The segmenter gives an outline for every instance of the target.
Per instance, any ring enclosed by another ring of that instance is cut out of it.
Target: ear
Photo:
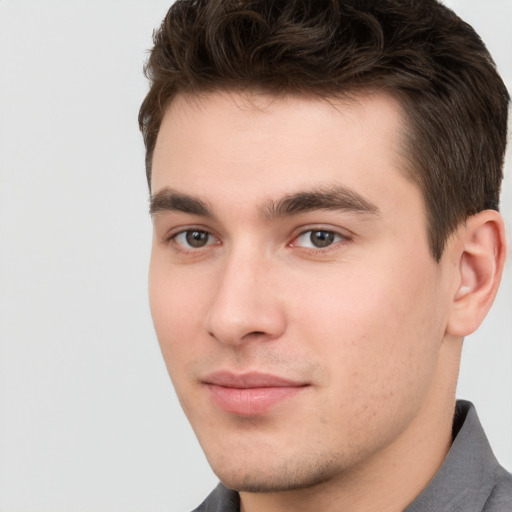
[[[507,250],[504,223],[503,219],[499,213],[493,210],[486,210],[468,218],[460,230],[460,250],[458,254],[458,285],[452,301],[447,327],[447,332],[453,336],[462,337],[469,335],[479,327],[489,310],[496,296],[503,272]]]

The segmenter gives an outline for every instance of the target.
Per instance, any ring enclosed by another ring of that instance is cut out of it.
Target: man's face
[[[406,175],[401,148],[401,113],[396,101],[385,95],[362,96],[357,101],[329,102],[303,97],[246,96],[235,93],[212,93],[193,98],[177,97],[165,115],[154,154],[152,183],[154,235],[150,273],[150,300],[154,323],[165,361],[183,407],[216,474],[230,487],[249,491],[297,488],[329,480],[371,461],[422,428],[444,388],[441,363],[450,288],[449,262],[436,263],[429,253],[424,205],[419,189]]]

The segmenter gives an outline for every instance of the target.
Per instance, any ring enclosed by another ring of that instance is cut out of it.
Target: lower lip
[[[215,403],[223,410],[229,413],[248,416],[262,414],[267,412],[280,403],[296,395],[306,387],[284,387],[241,388],[232,388],[208,384],[208,388]]]

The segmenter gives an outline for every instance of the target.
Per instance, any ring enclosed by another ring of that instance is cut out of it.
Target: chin
[[[282,461],[275,465],[262,464],[239,460],[234,465],[232,460],[224,464],[220,463],[211,466],[213,471],[225,486],[240,492],[261,493],[282,492],[303,489],[321,484],[335,477],[337,472],[333,466],[332,460],[320,463],[316,461],[300,461],[296,460],[292,462]]]

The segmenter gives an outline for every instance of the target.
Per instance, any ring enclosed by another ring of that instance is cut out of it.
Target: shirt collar
[[[403,512],[446,512],[482,510],[486,501],[490,494],[494,485],[493,473],[498,469],[499,465],[494,455],[478,418],[475,408],[469,401],[458,401],[456,405],[453,428],[454,441],[444,462],[432,480],[418,497]]]

